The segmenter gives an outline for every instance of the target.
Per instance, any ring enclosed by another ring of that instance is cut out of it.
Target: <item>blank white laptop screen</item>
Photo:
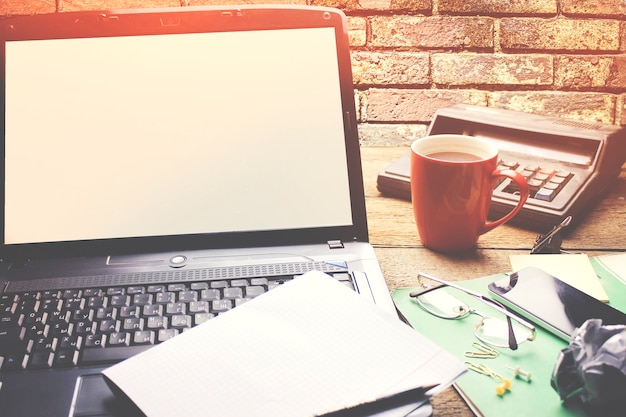
[[[6,101],[5,244],[71,241],[94,239],[339,226],[352,224],[338,68],[333,28],[302,29],[8,42],[6,46]]]

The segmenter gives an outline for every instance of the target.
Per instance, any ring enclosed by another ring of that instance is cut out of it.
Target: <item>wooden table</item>
[[[466,253],[455,255],[445,255],[431,251],[421,244],[414,221],[410,202],[382,196],[376,186],[377,174],[409,149],[402,147],[364,147],[361,149],[370,240],[375,249],[388,285],[390,289],[415,286],[415,276],[418,271],[427,272],[448,280],[460,280],[480,277],[510,270],[509,255],[529,253],[537,235],[537,231],[531,231],[506,224],[480,237],[477,249]],[[563,239],[563,248],[575,252],[583,252],[591,256],[613,252],[626,252],[626,165],[624,165],[620,177],[610,190]],[[457,393],[451,387],[432,400],[435,416],[472,416],[472,413]]]

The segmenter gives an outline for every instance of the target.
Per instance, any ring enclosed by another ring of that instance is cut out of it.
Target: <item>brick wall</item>
[[[437,108],[459,102],[531,112],[613,124],[626,124],[626,0],[265,0],[0,0],[0,16],[5,15],[96,9],[142,7],[177,7],[181,5],[273,3],[311,4],[342,8],[349,17],[356,101],[358,105],[361,139],[364,144],[406,144],[423,135],[432,115]]]

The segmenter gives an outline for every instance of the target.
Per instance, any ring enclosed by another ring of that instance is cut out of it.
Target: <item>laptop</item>
[[[3,415],[60,417],[133,415],[118,404],[99,374],[101,370],[231,308],[299,274],[318,269],[333,276],[394,315],[395,310],[368,235],[347,31],[345,15],[335,9],[299,6],[247,6],[71,12],[0,19],[0,49],[2,56],[2,137],[0,317],[0,409]]]

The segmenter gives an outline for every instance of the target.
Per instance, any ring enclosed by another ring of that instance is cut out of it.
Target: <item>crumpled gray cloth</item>
[[[566,400],[578,397],[581,401],[584,409],[587,414],[595,416],[626,416],[626,325],[602,325],[602,321],[598,319],[590,319],[574,332],[570,340],[570,345],[561,351],[552,374],[551,386],[559,393],[562,400]]]

